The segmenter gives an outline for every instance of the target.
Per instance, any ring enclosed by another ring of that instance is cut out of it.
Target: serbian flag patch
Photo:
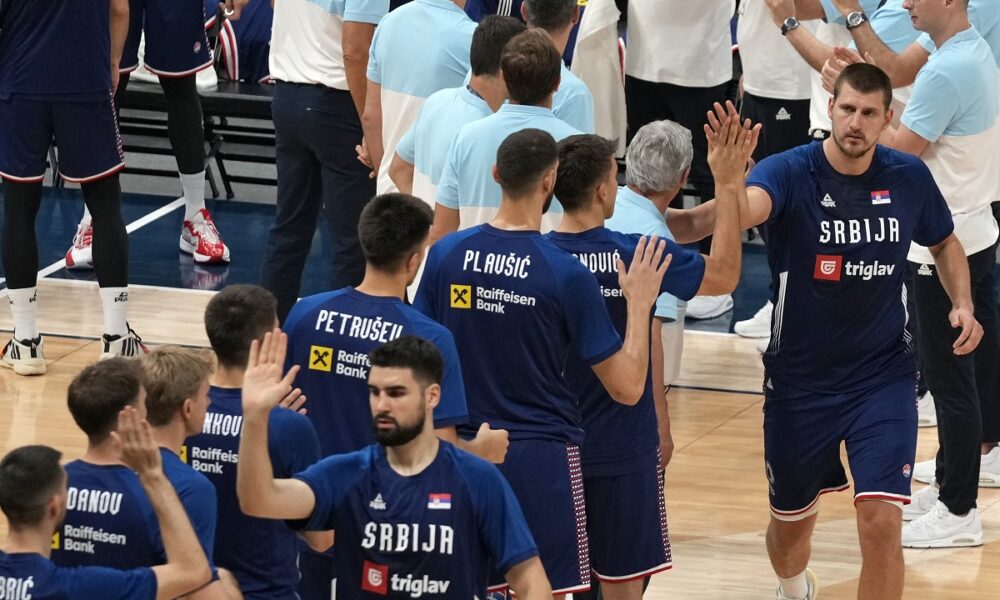
[[[451,501],[452,497],[451,494],[443,493],[430,493],[428,497],[428,509],[447,510],[451,509]]]
[[[891,202],[890,192],[887,190],[880,191],[871,191],[871,199],[872,205],[881,205],[890,204]]]

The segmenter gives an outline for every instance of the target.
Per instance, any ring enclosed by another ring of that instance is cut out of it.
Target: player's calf
[[[879,500],[861,500],[856,503],[858,532],[862,554],[862,566],[858,596],[858,600],[890,600],[902,598],[904,574],[904,562],[901,543],[902,519],[902,512],[896,503]]]

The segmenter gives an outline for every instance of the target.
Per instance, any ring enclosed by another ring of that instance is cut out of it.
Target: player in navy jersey
[[[441,401],[434,411],[434,424],[439,436],[492,462],[502,462],[507,449],[507,432],[491,430],[485,423],[470,441],[458,438],[455,427],[467,423],[466,390],[453,337],[448,330],[403,302],[406,287],[412,283],[422,264],[433,214],[425,203],[415,197],[401,194],[386,194],[375,198],[363,210],[359,224],[359,237],[366,260],[365,278],[358,287],[320,294],[300,300],[288,315],[284,325],[291,341],[287,364],[301,366],[295,383],[311,400],[308,415],[318,431],[323,456],[352,452],[374,443],[375,439],[370,426],[367,379],[369,372],[367,354],[380,345],[405,334],[419,335],[432,341],[442,353],[445,362]],[[329,587],[331,562],[304,548],[301,563],[303,579],[299,589],[311,596],[310,590]]]
[[[671,567],[656,416],[651,379],[648,375],[645,390],[635,406],[614,402],[587,364],[573,356],[566,365],[566,379],[579,402],[585,436],[581,454],[592,570],[599,580],[605,598],[640,599],[648,576]],[[595,135],[576,135],[560,141],[555,193],[566,210],[560,226],[546,237],[561,248],[577,257],[597,278],[610,316],[620,335],[626,335],[627,305],[618,282],[616,258],[629,263],[640,237],[607,230],[602,224],[614,211],[617,194],[617,144]],[[662,280],[661,291],[686,301],[698,293],[714,295],[733,292],[739,281],[741,260],[740,195],[745,194],[744,176],[760,127],[741,126],[738,118],[723,121],[721,130],[708,133],[708,160],[713,169],[717,194],[717,215],[711,255],[703,256],[667,240],[667,251],[672,257],[669,275]]]
[[[113,87],[110,64],[121,55],[123,39],[118,33],[128,24],[127,0],[94,0],[83,2],[68,0],[5,0],[0,3],[0,139],[0,179],[4,184],[4,222],[2,236],[2,257],[14,332],[0,354],[0,365],[24,376],[46,373],[43,342],[37,326],[37,291],[38,253],[35,223],[42,197],[42,183],[53,141],[58,150],[58,162],[52,166],[65,180],[80,183],[84,201],[91,210],[97,233],[93,250],[101,260],[97,275],[105,317],[102,356],[137,356],[141,351],[140,340],[126,323],[128,260],[128,239],[121,213],[121,194],[118,175],[125,162],[110,95]]]
[[[265,83],[270,81],[268,61],[274,12],[270,0],[253,0],[242,10],[239,20],[232,20],[224,15],[218,29],[218,42],[219,60],[224,65],[226,75],[229,80]],[[205,0],[206,29],[210,30],[216,23],[219,4],[218,0]]]
[[[219,566],[229,569],[238,581],[245,598],[261,600],[298,600],[295,589],[299,580],[297,535],[284,522],[247,517],[240,509],[236,493],[236,466],[243,420],[241,389],[251,340],[259,340],[277,324],[277,301],[271,293],[259,286],[235,285],[224,288],[210,300],[205,313],[205,328],[218,365],[208,392],[211,403],[201,433],[188,438],[185,444],[190,464],[214,484],[218,502],[218,517],[215,534],[214,559]],[[315,429],[307,417],[282,407],[277,407],[270,413],[268,447],[276,477],[289,477],[320,460],[320,448]],[[307,532],[310,544],[325,550],[333,543],[331,533]],[[301,399],[296,389],[282,404]]]
[[[556,595],[589,589],[590,574],[579,447],[583,440],[578,405],[563,371],[571,353],[591,367],[614,400],[634,405],[644,392],[649,360],[649,315],[669,260],[663,260],[665,244],[640,240],[629,270],[617,260],[622,291],[629,303],[624,344],[608,315],[600,288],[592,273],[576,259],[539,234],[543,211],[551,201],[556,178],[557,146],[551,135],[538,129],[526,129],[510,135],[500,145],[493,174],[504,192],[498,216],[491,222],[443,237],[431,248],[414,306],[449,328],[462,352],[462,369],[469,395],[470,419],[467,432],[484,423],[509,430],[511,442],[506,461],[500,468],[520,501]]]
[[[189,453],[185,442],[186,438],[203,430],[209,399],[209,379],[213,371],[213,364],[210,358],[198,352],[165,345],[142,357],[146,395],[147,419],[152,426],[154,439],[160,447],[164,471],[176,490],[187,512],[209,561],[213,562],[217,516],[216,491],[211,482],[194,468],[206,462],[202,456]],[[223,600],[241,597],[237,582],[226,571],[212,568],[215,574],[211,583],[189,596],[193,600]]]
[[[854,482],[855,502],[863,560],[858,598],[902,598],[904,566],[901,545],[901,507],[910,500],[910,481],[916,441],[916,370],[903,288],[903,272],[911,242],[929,247],[954,308],[948,318],[958,332],[951,351],[964,355],[976,349],[983,330],[973,317],[969,271],[963,248],[953,233],[951,214],[928,168],[918,158],[875,144],[892,120],[892,87],[886,74],[870,64],[848,66],[838,78],[829,108],[833,129],[831,139],[766,158],[749,175],[745,227],[767,222],[771,237],[767,252],[775,289],[771,340],[765,356],[764,419],[765,456],[772,517],[767,536],[768,552],[779,579],[778,598],[815,598],[817,582],[807,567],[820,494],[849,487],[839,455],[841,442],[845,442]]]
[[[377,443],[349,454],[330,456],[291,479],[275,479],[266,446],[269,410],[290,391],[297,365],[282,378],[287,338],[278,329],[261,343],[253,342],[244,383],[244,433],[241,441],[238,486],[241,505],[247,513],[269,518],[306,519],[309,527],[336,530],[337,597],[353,598],[415,598],[428,593],[450,598],[486,597],[490,568],[499,570],[521,598],[551,598],[551,589],[537,557],[538,553],[512,491],[494,466],[436,437],[431,416],[440,399],[444,358],[431,341],[412,336],[398,337],[370,354],[370,411]]]
[[[0,463],[0,509],[8,519],[9,531],[6,541],[0,547],[0,581],[4,600],[165,600],[182,596],[210,579],[209,565],[173,488],[164,474],[159,453],[151,437],[149,427],[130,405],[122,410],[114,434],[122,462],[134,469],[145,493],[152,499],[152,506],[163,531],[163,542],[168,559],[164,565],[124,570],[96,567],[69,568],[57,566],[49,560],[53,535],[59,530],[67,508],[67,477],[59,462],[60,452],[45,446],[26,446],[11,451]]]

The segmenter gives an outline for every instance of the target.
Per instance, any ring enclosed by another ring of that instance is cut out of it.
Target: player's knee
[[[812,533],[815,516],[812,515],[800,520],[780,520],[772,516],[771,522],[768,531],[768,537],[774,543],[780,546],[787,547],[791,547],[808,540]]]
[[[877,500],[865,500],[857,502],[857,510],[858,532],[862,546],[871,547],[876,546],[899,547],[902,524],[902,512],[899,507],[894,504]]]

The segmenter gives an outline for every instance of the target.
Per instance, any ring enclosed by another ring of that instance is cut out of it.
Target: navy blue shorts
[[[41,182],[45,173],[49,149],[54,139],[58,152],[59,171],[66,180],[74,182],[88,182],[114,174],[124,168],[124,152],[118,130],[111,92],[103,100],[46,100],[15,97],[0,97],[0,175],[15,182],[32,183]]]
[[[586,511],[579,448],[562,442],[545,440],[511,440],[505,462],[498,467],[509,483],[520,505],[539,552],[540,558],[555,594],[562,594],[583,591],[590,589],[590,566],[587,539]],[[504,574],[495,572],[491,580],[490,590],[505,588]]]
[[[120,66],[121,71],[130,72],[139,66],[138,52],[141,36],[145,32],[144,64],[151,73],[167,77],[184,77],[192,75],[212,65],[213,58],[205,31],[206,16],[203,0],[130,0],[130,19],[129,30]]]
[[[826,492],[846,490],[849,486],[840,454],[841,442],[845,444],[855,489],[855,501],[873,499],[908,504],[910,500],[911,474],[915,456],[917,432],[916,377],[905,377],[854,393],[824,395],[776,384],[765,388],[764,421],[765,465],[769,485],[771,514],[779,520],[796,521],[817,513],[819,496]]]
[[[672,563],[665,506],[663,473],[659,466],[659,454],[658,450],[631,463],[614,475],[607,468],[593,469],[584,466],[584,486],[586,501],[587,523],[592,570],[601,582],[617,583],[639,579],[670,568]]]

